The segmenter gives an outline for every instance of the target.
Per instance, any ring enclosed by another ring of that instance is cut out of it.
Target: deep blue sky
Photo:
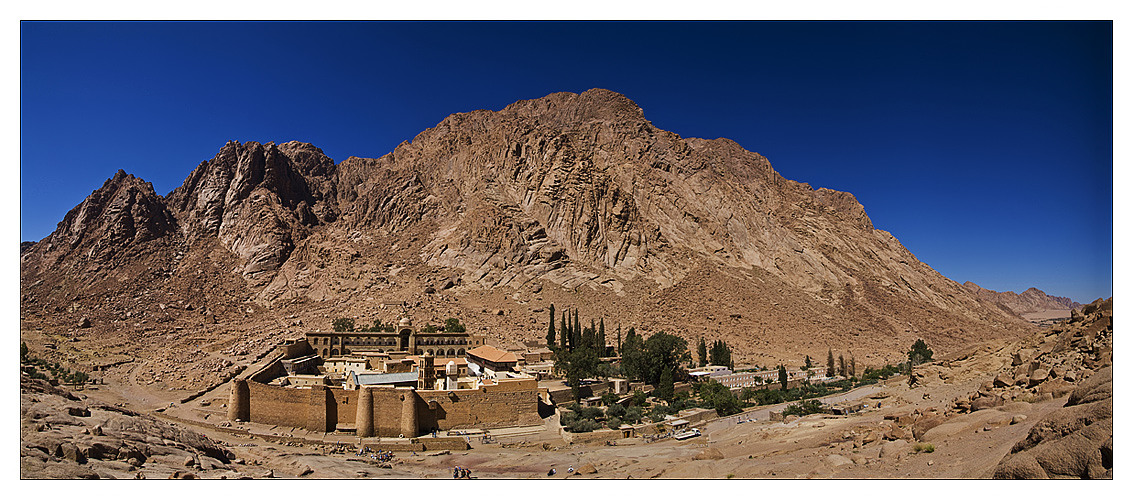
[[[766,156],[784,177],[855,194],[877,227],[891,232],[920,259],[955,281],[971,280],[989,289],[1021,291],[1031,286],[1084,302],[1112,294],[1112,23],[1051,23],[817,22],[739,23],[21,23],[21,240],[37,240],[49,234],[65,214],[120,168],[148,180],[162,196],[178,186],[200,161],[210,159],[227,140],[313,142],[338,162],[350,156],[378,157],[454,112],[501,108],[517,100],[598,87],[619,91],[638,103],[656,126],[689,137],[726,137]]]

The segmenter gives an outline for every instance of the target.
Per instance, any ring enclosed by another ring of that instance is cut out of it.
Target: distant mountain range
[[[1081,309],[1084,305],[1065,297],[1051,296],[1039,289],[1032,287],[1019,294],[1011,291],[1001,292],[985,289],[972,282],[968,281],[962,285],[985,301],[1001,305],[1017,315],[1053,310]]]

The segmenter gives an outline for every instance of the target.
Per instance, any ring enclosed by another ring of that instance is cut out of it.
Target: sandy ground
[[[1016,402],[1003,407],[956,416],[924,436],[935,445],[934,453],[915,452],[912,443],[901,440],[857,444],[847,433],[884,425],[885,416],[943,408],[955,397],[974,389],[975,383],[909,389],[903,382],[894,381],[823,398],[825,402],[857,401],[870,403],[871,409],[849,416],[814,415],[777,422],[768,421],[770,411],[780,411],[784,405],[753,408],[742,414],[716,419],[700,425],[704,436],[686,441],[664,440],[647,443],[639,437],[619,440],[615,445],[569,445],[558,436],[557,415],[547,419],[544,427],[496,431],[497,442],[484,445],[473,439],[471,450],[455,452],[396,453],[392,468],[381,468],[351,453],[334,453],[316,442],[353,446],[358,440],[349,434],[326,434],[254,424],[240,424],[236,426],[268,437],[240,436],[212,424],[223,421],[225,387],[185,404],[175,404],[154,415],[175,420],[228,445],[240,459],[274,471],[276,477],[345,478],[377,477],[450,478],[453,466],[472,469],[479,478],[725,478],[731,476],[739,478],[986,478],[1015,442],[1024,437],[1032,424],[1064,403],[1064,399],[1031,404]],[[124,392],[112,390],[87,391],[90,397],[107,401],[133,397],[135,388]],[[696,460],[708,447],[719,451],[723,458]],[[580,476],[566,471],[591,464],[596,472]],[[1009,423],[1017,415],[1026,416],[1020,424]],[[551,467],[559,472],[553,477],[546,476]]]

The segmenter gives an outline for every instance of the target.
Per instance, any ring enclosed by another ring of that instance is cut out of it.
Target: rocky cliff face
[[[889,233],[876,229],[853,195],[787,180],[774,171],[767,159],[726,139],[683,138],[652,126],[636,103],[617,93],[598,89],[579,94],[559,93],[496,110],[454,114],[379,159],[349,158],[337,165],[312,144],[227,143],[213,159],[201,163],[180,186],[163,199],[139,189],[129,211],[148,214],[129,223],[94,223],[84,214],[106,203],[87,200],[47,240],[58,246],[103,231],[115,245],[128,247],[147,238],[166,237],[169,250],[149,267],[164,270],[160,282],[138,284],[131,307],[142,307],[152,293],[210,306],[220,322],[260,317],[271,325],[280,312],[260,310],[298,304],[295,316],[318,313],[321,322],[330,316],[379,314],[381,302],[406,302],[427,317],[459,316],[475,324],[481,312],[499,312],[479,319],[491,332],[515,339],[546,328],[541,306],[551,302],[647,329],[726,339],[743,356],[813,356],[833,346],[900,355],[918,336],[942,346],[1016,333],[1023,325],[1015,317],[921,263]],[[56,266],[33,248],[23,254],[25,279]],[[25,288],[23,305],[50,310],[46,293],[32,286]],[[109,290],[107,275],[89,274],[88,291]],[[52,274],[52,287],[71,278]],[[163,308],[160,317],[183,321]]]
[[[309,235],[312,227],[336,220],[337,213],[332,176],[335,169],[333,161],[312,145],[289,141],[283,145],[228,142],[212,160],[201,163],[179,187],[168,195],[167,204],[183,223],[184,234],[190,241],[214,237],[241,260],[243,275],[253,283],[265,282],[287,259],[297,243]]]
[[[46,241],[40,250],[61,256],[72,255],[76,258],[96,260],[113,258],[115,254],[129,247],[166,236],[176,231],[176,221],[166,208],[160,197],[155,194],[151,184],[119,170],[116,174],[69,212]]]
[[[1001,292],[985,289],[969,281],[963,284],[964,288],[972,292],[981,299],[992,304],[997,304],[1018,315],[1051,310],[1061,310],[1080,309],[1084,306],[1066,297],[1051,296],[1036,288],[1032,287],[1019,294],[1010,291]]]

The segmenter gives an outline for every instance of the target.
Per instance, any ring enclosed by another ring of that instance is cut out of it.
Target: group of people
[[[394,456],[392,451],[378,450],[376,452],[369,447],[366,446],[361,448],[356,452],[356,456],[364,456],[368,455],[371,460],[375,460],[381,462],[389,462]]]
[[[455,466],[453,470],[453,479],[461,479],[472,478],[472,473],[471,469],[463,468],[459,466]]]

